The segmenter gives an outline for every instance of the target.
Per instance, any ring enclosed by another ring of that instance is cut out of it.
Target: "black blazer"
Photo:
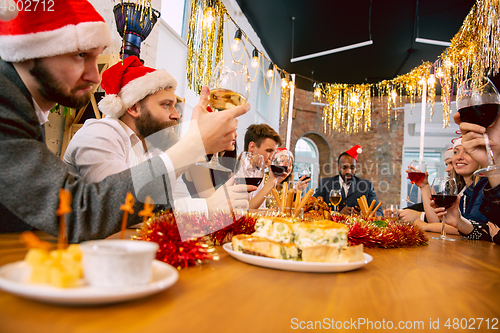
[[[325,202],[329,203],[329,194],[332,189],[341,190],[342,194],[342,200],[338,207],[339,211],[346,207],[353,207],[358,205],[357,199],[365,195],[369,206],[374,199],[376,201],[375,206],[379,203],[373,187],[373,182],[354,176],[347,196],[340,184],[340,176],[338,175],[333,177],[324,178],[320,180],[318,188],[314,192],[314,197],[322,197]],[[376,214],[383,217],[383,208],[379,207]]]

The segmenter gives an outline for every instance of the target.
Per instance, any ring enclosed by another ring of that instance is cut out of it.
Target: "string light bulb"
[[[317,98],[315,99],[320,100],[321,96],[321,88],[317,85],[315,83],[314,94],[314,98]]]
[[[438,67],[436,71],[436,77],[439,78],[443,77],[443,69],[440,67]]]
[[[253,68],[257,68],[259,65],[259,53],[257,49],[255,47],[252,53],[252,58],[251,65]]]
[[[233,51],[239,51],[241,47],[241,43],[242,33],[241,29],[238,29],[235,33],[234,39],[232,44],[231,47]]]
[[[428,80],[428,84],[433,86],[434,85],[436,81],[435,76],[434,74],[430,74]]]
[[[267,77],[272,78],[274,74],[274,64],[272,63],[270,63],[267,73]]]
[[[398,95],[397,94],[396,90],[392,90],[391,94],[393,102],[394,101],[395,101]]]
[[[215,20],[215,10],[212,4],[212,1],[208,1],[207,6],[204,11],[202,20],[204,28],[206,28],[210,26]]]
[[[288,84],[286,77],[286,75],[283,71],[281,74],[281,76],[282,88],[286,88]]]
[[[356,103],[360,100],[359,99],[358,95],[354,93],[352,96],[352,100],[355,104]]]

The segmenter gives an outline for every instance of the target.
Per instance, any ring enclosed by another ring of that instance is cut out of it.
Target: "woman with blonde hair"
[[[454,143],[452,162],[454,170],[458,176],[462,177],[465,182],[465,186],[454,204],[447,211],[443,208],[439,208],[435,210],[439,217],[446,214],[446,223],[458,229],[461,235],[469,239],[482,239],[491,241],[487,224],[489,219],[480,212],[480,207],[483,201],[484,196],[483,191],[488,182],[487,178],[479,179],[474,176],[474,172],[482,167],[464,150],[461,138]]]

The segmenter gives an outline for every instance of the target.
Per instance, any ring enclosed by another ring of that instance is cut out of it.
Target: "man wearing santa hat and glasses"
[[[346,151],[340,154],[338,158],[338,167],[339,175],[321,179],[318,187],[315,191],[314,196],[319,197],[321,196],[325,202],[329,202],[330,190],[341,190],[342,195],[342,199],[338,207],[341,214],[359,214],[360,209],[357,203],[357,199],[365,195],[369,206],[374,199],[376,201],[375,206],[378,206],[378,200],[373,188],[372,182],[355,176],[357,159],[362,150],[358,144]],[[382,216],[383,212],[381,206],[375,214]]]
[[[100,119],[89,119],[71,140],[66,150],[63,160],[68,166],[71,174],[83,177],[89,182],[98,182],[110,175],[118,173],[161,153],[179,141],[174,130],[180,118],[179,114],[175,106],[177,98],[175,92],[177,81],[164,69],[158,70],[144,66],[136,56],[131,56],[112,66],[103,73],[101,85],[107,94],[98,104],[99,110],[108,117]],[[185,184],[181,179],[172,174],[170,178],[175,212],[200,212],[217,211],[225,207],[229,199],[233,208],[244,209],[248,208],[248,192],[255,190],[256,186],[246,185],[232,185],[232,179],[226,188],[228,197],[222,187],[206,199],[195,199],[191,197]]]
[[[77,242],[87,239],[103,238],[120,230],[122,214],[119,208],[128,192],[134,193],[137,199],[134,210],[140,211],[146,195],[158,196],[169,207],[172,201],[169,177],[179,177],[189,166],[207,154],[223,150],[231,145],[236,127],[236,117],[249,111],[249,105],[245,104],[225,112],[208,113],[209,92],[207,87],[203,87],[199,103],[193,110],[193,120],[186,135],[166,152],[137,166],[106,178],[98,183],[87,183],[81,178],[72,176],[63,162],[49,150],[45,144],[44,124],[47,120],[48,112],[56,103],[75,108],[84,106],[89,102],[91,86],[100,82],[96,58],[112,41],[108,25],[89,2],[83,0],[54,1],[51,11],[31,11],[9,12],[9,7],[0,9],[0,56],[0,170],[0,232],[9,232],[36,228],[54,235],[58,234],[58,219],[56,213],[59,203],[58,195],[60,189],[68,190],[72,196],[72,210],[66,217],[67,233],[69,242]],[[134,214],[128,220],[129,226],[139,222],[140,218]]]

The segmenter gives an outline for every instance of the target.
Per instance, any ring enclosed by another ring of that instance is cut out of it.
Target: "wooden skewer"
[[[372,202],[369,208],[370,213],[372,211],[374,206],[375,206],[376,200],[372,200]]]
[[[292,211],[292,206],[294,194],[294,189],[289,189],[288,192],[287,196],[287,200],[286,204],[285,213],[291,213]]]
[[[379,203],[371,213],[370,213],[369,217],[372,217],[381,205],[382,203],[383,202],[379,202]]]
[[[295,213],[295,211],[300,204],[301,200],[301,190],[297,190],[295,202],[293,210],[293,213]]]
[[[286,206],[285,208],[286,203],[288,188],[288,183],[285,182],[283,185],[282,191],[281,206],[281,212],[284,213],[285,213]]]
[[[300,211],[305,205],[314,192],[314,189],[310,189],[302,199],[299,205],[295,210],[292,216],[292,217],[296,217],[299,213]]]
[[[272,193],[280,210],[281,211],[282,211],[281,202],[281,201],[278,191],[277,192],[276,188],[272,188]]]

